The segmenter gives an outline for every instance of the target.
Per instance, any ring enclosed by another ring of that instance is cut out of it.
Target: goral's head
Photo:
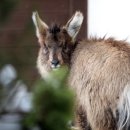
[[[63,65],[69,65],[70,61],[71,54],[73,50],[75,41],[75,39],[80,29],[81,25],[83,21],[83,17],[82,13],[77,11],[67,23],[65,26],[59,26],[56,24],[51,25],[53,26],[48,27],[48,26],[46,23],[42,21],[37,12],[33,12],[32,18],[35,26],[36,28],[36,35],[40,44],[41,50],[42,50],[42,54],[46,60],[43,62],[47,62],[44,64],[47,64],[50,69],[53,69],[58,68]]]

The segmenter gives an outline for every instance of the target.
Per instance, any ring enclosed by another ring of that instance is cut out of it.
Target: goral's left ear
[[[83,15],[80,11],[76,11],[76,12],[72,17],[67,23],[64,28],[65,28],[72,39],[72,40],[76,40],[75,39],[81,27],[83,20]]]

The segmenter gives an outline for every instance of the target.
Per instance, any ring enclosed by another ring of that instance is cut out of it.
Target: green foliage
[[[68,124],[69,121],[72,120],[73,114],[74,98],[74,94],[69,89],[67,85],[66,84],[67,73],[66,69],[60,69],[62,70],[53,71],[55,72],[51,73],[49,78],[45,80],[46,81],[41,80],[37,82],[35,87],[33,105],[34,103],[34,109],[32,113],[30,119],[29,117],[28,121],[30,124],[30,126],[35,125],[35,123],[40,123],[40,127],[43,129],[48,130],[67,130],[69,129],[67,124]]]

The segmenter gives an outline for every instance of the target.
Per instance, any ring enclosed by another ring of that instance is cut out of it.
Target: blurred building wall
[[[130,19],[129,15],[130,9],[130,1],[128,0],[89,0],[88,3],[88,35],[101,36],[107,35],[107,37],[111,36],[114,37],[118,39],[128,39],[130,42]]]

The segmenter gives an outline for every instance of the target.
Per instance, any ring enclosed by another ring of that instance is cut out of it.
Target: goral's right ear
[[[79,11],[76,11],[76,12],[72,17],[67,23],[64,28],[65,28],[69,35],[72,39],[72,41],[75,41],[75,39],[80,29],[83,22],[83,18],[84,18],[83,14]]]
[[[42,45],[44,42],[46,35],[48,27],[46,23],[41,20],[38,14],[38,12],[33,12],[32,17],[34,24],[36,28],[36,35],[38,38],[40,44]]]

